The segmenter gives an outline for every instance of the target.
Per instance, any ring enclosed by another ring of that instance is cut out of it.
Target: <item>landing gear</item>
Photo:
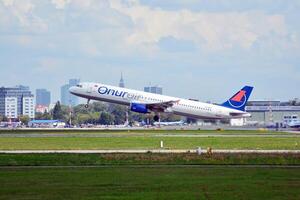
[[[154,125],[156,125],[159,129],[161,127],[160,120],[160,113],[158,113],[154,115],[153,119],[157,124],[154,123]]]
[[[153,118],[154,121],[157,122],[161,119],[160,118],[159,115],[155,115]]]
[[[90,99],[87,100],[87,105],[86,103],[84,107],[86,108],[90,107],[89,106]]]

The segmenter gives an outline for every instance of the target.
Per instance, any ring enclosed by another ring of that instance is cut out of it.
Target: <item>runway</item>
[[[121,150],[0,150],[0,153],[5,154],[111,154],[115,153],[134,154],[158,153],[163,154],[180,154],[191,153],[206,154],[208,150],[204,149],[181,149],[177,150],[161,149],[154,149],[150,150],[146,149],[136,150],[125,150],[119,149]],[[234,150],[228,149],[213,149],[211,153],[228,154],[282,154],[300,154],[300,150],[238,150],[232,149]]]
[[[254,137],[279,138],[295,138],[300,137],[300,134],[296,134],[290,135],[292,134],[277,134],[279,135],[271,134],[269,135],[265,134],[162,134],[160,135],[155,135],[155,137],[198,137],[202,138],[213,137],[232,138],[243,138]]]
[[[296,138],[300,137],[300,133],[272,134],[266,134],[264,133],[260,134],[254,133],[256,134],[236,134],[216,133],[212,133],[208,134],[204,133],[195,134],[187,133],[174,133],[170,132],[168,133],[161,134],[145,133],[4,133],[0,134],[0,138],[70,138],[74,137],[81,138],[109,138],[116,137],[114,138],[131,137],[195,137],[206,138],[211,137],[234,138],[243,138],[254,137],[275,138]]]

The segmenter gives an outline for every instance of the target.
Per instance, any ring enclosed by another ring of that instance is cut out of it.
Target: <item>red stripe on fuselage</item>
[[[246,91],[242,90],[232,98],[231,99],[232,101],[241,102],[242,99],[245,95]]]

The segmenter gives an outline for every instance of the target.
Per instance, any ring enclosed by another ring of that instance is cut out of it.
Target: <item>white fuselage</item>
[[[70,92],[75,95],[81,97],[92,100],[96,100],[113,103],[129,106],[133,103],[148,104],[157,104],[170,101],[177,101],[170,107],[166,108],[163,112],[167,112],[172,113],[183,116],[204,119],[224,119],[250,117],[249,113],[212,104],[204,103],[198,101],[190,100],[162,95],[150,93],[124,88],[117,87],[98,83],[82,83],[77,86],[71,87]]]

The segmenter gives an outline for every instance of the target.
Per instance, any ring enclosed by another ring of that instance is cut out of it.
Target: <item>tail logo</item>
[[[229,100],[228,101],[231,106],[235,108],[239,108],[243,107],[246,103],[247,102],[246,91],[242,90],[240,91],[233,97]]]

